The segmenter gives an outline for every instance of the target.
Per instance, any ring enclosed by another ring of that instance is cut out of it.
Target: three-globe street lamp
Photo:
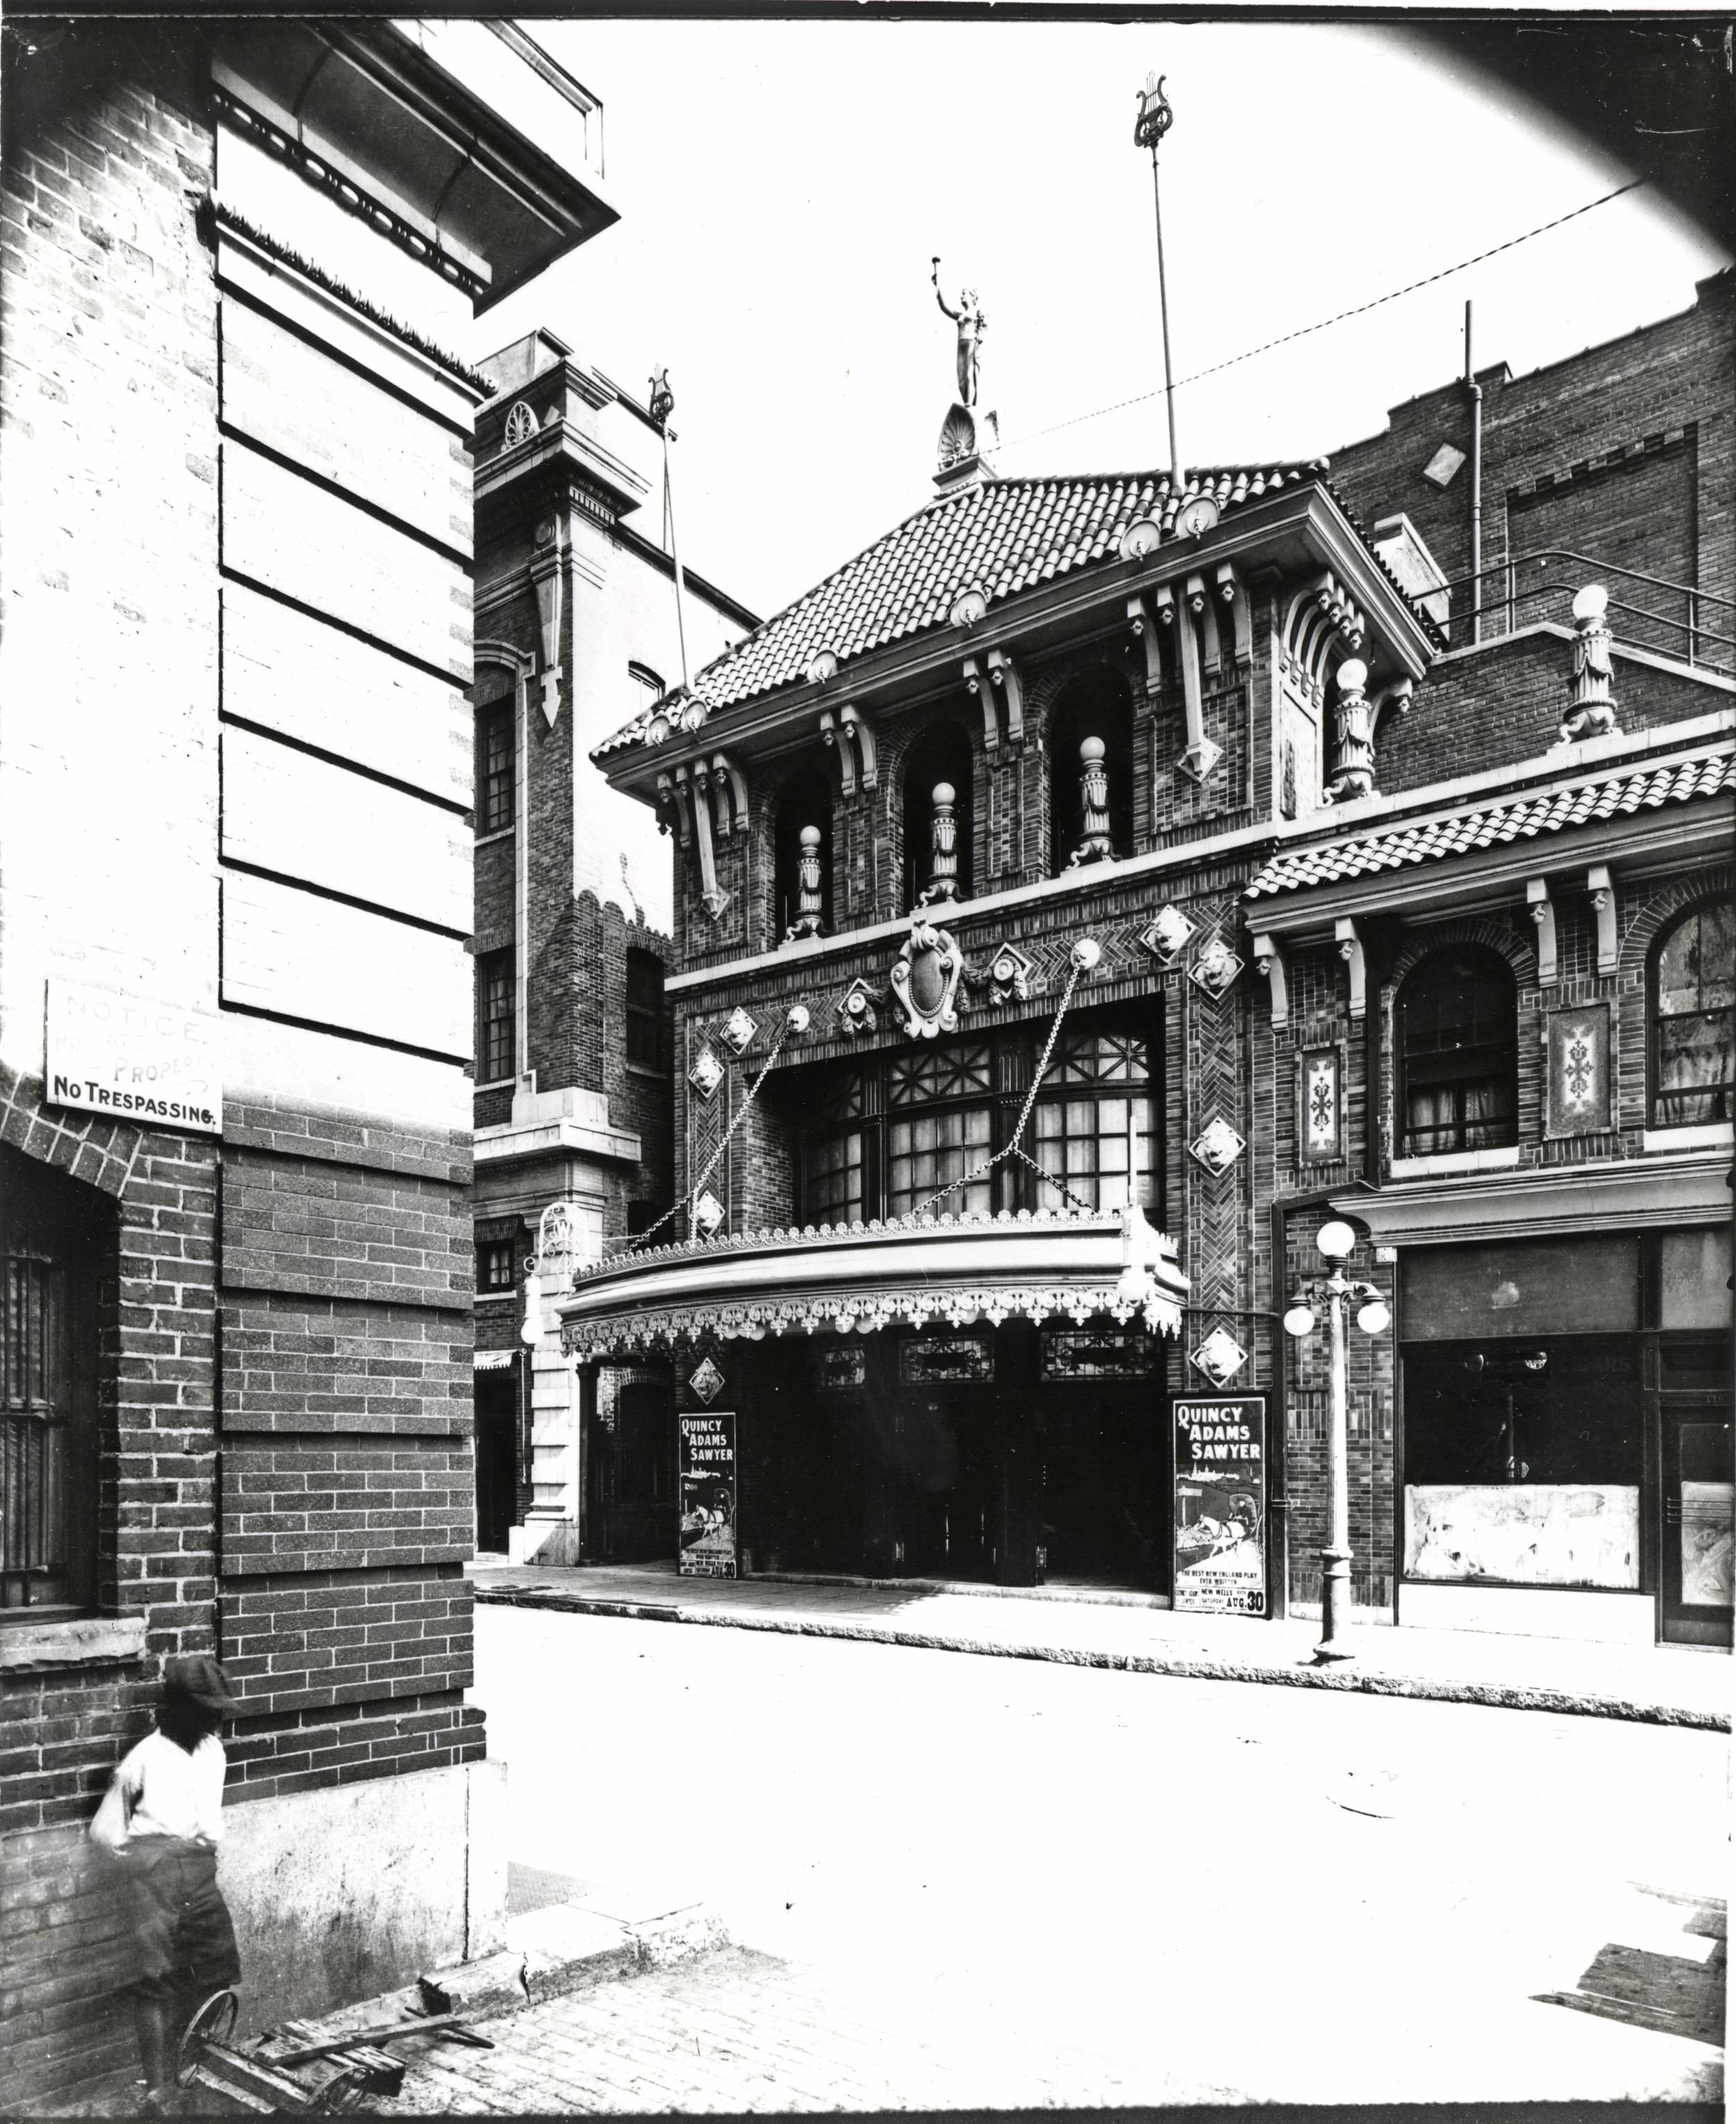
[[[1390,1324],[1391,1312],[1381,1292],[1374,1285],[1345,1277],[1341,1265],[1355,1247],[1356,1235],[1349,1224],[1335,1219],[1322,1226],[1316,1236],[1317,1250],[1332,1265],[1330,1276],[1299,1285],[1282,1322],[1287,1332],[1299,1341],[1313,1332],[1316,1318],[1308,1299],[1311,1293],[1325,1304],[1330,1324],[1330,1417],[1329,1432],[1330,1525],[1328,1543],[1322,1548],[1322,1633],[1314,1656],[1319,1664],[1353,1658],[1356,1652],[1348,1636],[1350,1597],[1347,1414],[1345,1304],[1353,1298],[1363,1300],[1357,1314],[1357,1326],[1370,1336],[1383,1332]]]

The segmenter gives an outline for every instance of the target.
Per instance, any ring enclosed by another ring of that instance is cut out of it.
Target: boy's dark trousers
[[[173,2078],[180,2037],[188,2018],[206,1997],[239,1981],[240,1968],[232,1922],[216,1882],[216,1850],[197,1840],[157,1835],[135,1838],[126,1846],[122,1858],[134,1970],[131,1995],[142,2069],[152,2089],[167,2086]]]

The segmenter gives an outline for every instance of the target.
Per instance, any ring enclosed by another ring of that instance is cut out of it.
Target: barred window
[[[8,1149],[0,1147],[0,1608],[43,1608],[87,1603],[93,1597],[96,1487],[95,1380],[96,1262],[99,1244],[112,1237],[112,1213],[104,1198]]]
[[[514,1038],[515,994],[512,947],[478,956],[476,962],[478,1011],[477,1065],[480,1082],[490,1083],[511,1077],[515,1070]]]
[[[1653,999],[1654,1125],[1705,1125],[1731,1120],[1736,1076],[1736,911],[1721,900],[1696,909],[1667,933],[1656,955]]]
[[[512,826],[514,817],[514,774],[513,714],[509,702],[479,710],[476,721],[478,756],[476,778],[478,831],[486,834]]]

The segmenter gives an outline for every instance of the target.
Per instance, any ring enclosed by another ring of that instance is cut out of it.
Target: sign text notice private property
[[[47,983],[45,1081],[49,1104],[176,1129],[220,1134],[223,1126],[220,1019],[213,1013],[50,979]]]

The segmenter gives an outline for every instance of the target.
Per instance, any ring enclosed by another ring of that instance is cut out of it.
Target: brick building
[[[756,623],[753,615],[684,567],[680,616],[664,496],[662,432],[646,408],[542,330],[483,363],[498,392],[476,423],[476,1437],[479,1547],[557,1563],[578,1560],[578,1382],[553,1342],[523,1344],[523,1273],[551,1204],[565,1212],[571,1252],[542,1265],[547,1282],[660,1216],[673,1203],[669,1014],[662,989],[673,950],[670,868],[655,820],[595,776],[587,755],[628,712],[676,688],[684,656],[706,662]],[[626,1380],[624,1403],[605,1407],[603,1439],[620,1450],[593,1456],[594,1553],[615,1558],[660,1552],[673,1537],[673,1504],[665,1453],[638,1450],[637,1417],[645,1398]]]
[[[1110,1584],[1273,1614],[1319,1603],[1330,1397],[1323,1334],[1280,1327],[1324,1220],[1350,1220],[1354,1276],[1383,1298],[1350,1337],[1348,1452],[1354,1599],[1386,1621],[1729,1642],[1729,1215],[1733,1062],[1729,850],[1736,625],[1729,378],[1736,275],[1724,274],[1682,315],[1523,379],[1489,370],[1397,409],[1386,433],[1311,465],[1014,482],[991,476],[963,406],[947,416],[935,500],[598,748],[606,774],[677,826],[676,1182],[686,1235],[587,1271],[557,1309],[597,1401],[617,1366],[666,1394],[664,1424],[720,1412],[683,1528],[722,1567]]]
[[[0,754],[0,1168],[5,1282],[0,1578],[0,2108],[132,2070],[130,2037],[98,2010],[120,1975],[106,1877],[83,1863],[82,1828],[118,1755],[146,1730],[164,1656],[215,1650],[237,1680],[223,1878],[239,1926],[252,2023],[368,1990],[490,1939],[504,1918],[501,1768],[485,1764],[462,1562],[472,1549],[471,886],[472,425],[494,387],[460,357],[474,314],[615,218],[597,181],[600,107],[509,25],[7,25],[4,85],[6,725]]]

